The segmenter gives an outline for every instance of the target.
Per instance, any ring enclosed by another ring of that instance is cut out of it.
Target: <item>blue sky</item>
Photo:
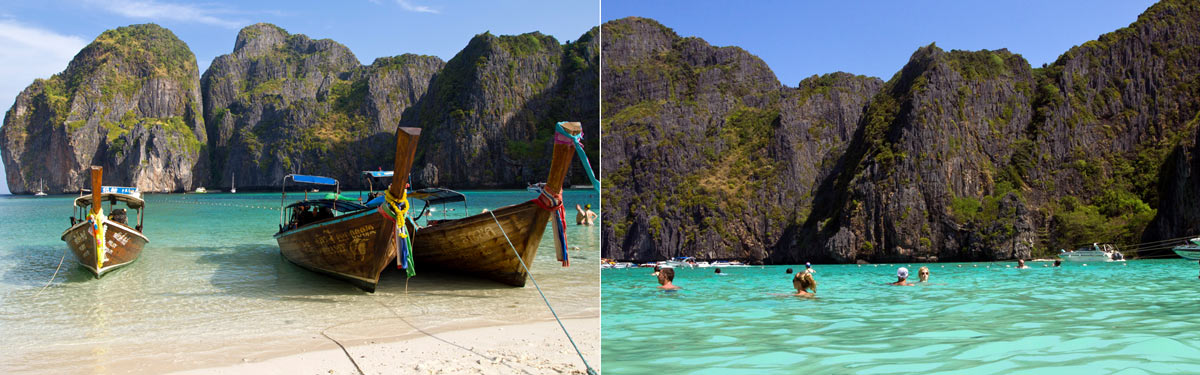
[[[210,0],[199,2],[168,0],[43,0],[5,3],[0,9],[0,110],[7,112],[18,93],[36,78],[46,78],[61,71],[80,49],[105,30],[127,25],[153,22],[170,29],[191,48],[203,73],[214,57],[231,52],[240,27],[259,22],[270,22],[287,30],[314,38],[329,38],[344,44],[365,64],[370,64],[375,58],[410,53],[433,55],[447,60],[464,47],[473,35],[487,31],[499,35],[538,31],[555,37],[561,42],[575,39],[599,23],[599,3],[595,0],[506,1],[486,0],[439,1],[435,0],[247,1]],[[0,165],[0,194],[8,193],[7,185]]]
[[[916,48],[935,42],[940,48],[971,50],[1006,48],[1023,56],[1036,67],[1052,62],[1069,48],[1130,24],[1155,1],[1144,0],[964,1],[681,1],[603,0],[602,17],[605,21],[632,16],[654,18],[682,36],[697,36],[716,46],[738,46],[764,59],[784,85],[793,86],[808,76],[839,71],[874,76],[887,80],[904,65]]]

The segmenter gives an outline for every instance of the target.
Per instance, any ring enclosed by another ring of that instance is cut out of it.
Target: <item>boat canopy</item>
[[[363,174],[373,178],[378,178],[391,177],[394,175],[393,171],[364,171]]]
[[[285,207],[285,210],[298,206],[304,206],[313,207],[311,206],[330,208],[339,212],[349,212],[363,209],[367,207],[357,203],[343,200],[327,199],[319,199],[317,200],[305,200],[294,203]]]
[[[138,188],[134,187],[101,186],[101,193],[107,193],[122,194],[140,198],[140,192]]]
[[[324,199],[337,200],[349,201],[356,202],[358,201],[358,199],[349,197],[336,193],[328,193],[324,195]]]
[[[101,201],[115,200],[125,203],[130,209],[141,209],[144,205],[144,201],[138,197],[132,195],[117,193],[109,193],[102,189],[101,197]],[[74,204],[79,207],[89,207],[92,203],[92,195],[83,195],[75,199]]]
[[[427,205],[452,203],[457,202],[462,202],[466,200],[465,195],[459,192],[447,189],[439,188],[424,188],[409,193],[408,197],[418,199],[425,201]]]
[[[295,174],[290,174],[284,177],[286,178],[291,177],[293,181],[297,182],[301,182],[314,184],[329,185],[338,185],[338,181],[332,178],[320,176],[305,175]]]

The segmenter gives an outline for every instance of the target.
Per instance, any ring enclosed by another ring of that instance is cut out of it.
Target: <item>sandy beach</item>
[[[370,338],[371,326],[360,326],[329,330],[324,333],[345,346],[345,351],[328,338],[318,335],[297,345],[304,347],[301,352],[272,358],[243,358],[241,364],[183,371],[175,374],[359,374],[359,369],[366,374],[586,374],[583,364],[556,322],[552,320],[532,323],[472,328],[442,332],[429,332],[413,327],[415,334],[401,337]],[[599,371],[600,322],[598,317],[566,319],[562,321],[592,367]],[[347,356],[347,351],[353,358],[353,363]]]

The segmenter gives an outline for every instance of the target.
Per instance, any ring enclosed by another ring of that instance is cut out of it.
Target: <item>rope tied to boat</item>
[[[556,256],[557,260],[561,262],[563,267],[569,267],[569,255],[567,251],[568,247],[565,231],[566,229],[565,210],[561,192],[554,194],[548,193],[545,189],[545,183],[540,183],[527,188],[531,191],[538,192],[539,196],[532,200],[541,208],[547,211],[551,211],[553,227],[555,238]],[[542,201],[544,199],[550,203]]]
[[[572,144],[574,145],[582,163],[588,178],[591,182],[594,189],[598,195],[600,192],[600,183],[595,176],[582,144],[582,139],[583,135],[582,131],[577,135],[572,135],[563,128],[565,121],[556,123],[556,133],[564,137],[555,137],[555,144]]]
[[[507,235],[506,232],[493,211],[487,211],[491,216],[505,238],[511,249],[514,253],[529,279],[534,285],[536,289],[543,299],[548,308],[558,323],[571,344],[573,346],[585,367],[587,375],[596,375],[598,374],[588,363],[580,350],[576,344],[544,294],[521,256]]]
[[[88,220],[92,223],[91,233],[94,239],[95,244],[96,270],[98,273],[107,259],[106,255],[108,251],[106,244],[106,216],[104,215],[102,207],[98,207],[96,212],[88,215]]]
[[[415,277],[415,267],[413,267],[413,260],[411,239],[406,224],[410,203],[407,197],[407,189],[403,189],[400,197],[396,197],[389,191],[385,192],[385,199],[388,204],[396,215],[395,219],[397,236],[395,240],[397,248],[397,265],[399,269],[405,270],[408,277]]]

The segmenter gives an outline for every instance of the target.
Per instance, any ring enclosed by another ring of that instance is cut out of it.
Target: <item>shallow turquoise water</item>
[[[348,340],[365,337],[399,337],[413,334],[418,329],[431,332],[465,326],[479,326],[553,319],[533,287],[513,288],[488,281],[424,271],[417,262],[417,275],[406,283],[402,271],[386,269],[376,294],[368,294],[344,282],[305,270],[283,259],[273,238],[278,222],[279,193],[147,195],[144,232],[151,240],[138,261],[96,280],[68,254],[53,284],[38,294],[55,271],[67,247],[59,238],[68,225],[73,196],[29,197],[0,197],[0,346],[0,373],[24,372],[97,373],[137,371],[152,363],[154,370],[228,365],[303,350],[336,348],[318,333],[323,332]],[[564,268],[555,260],[549,228],[530,270],[562,317],[595,317],[599,312],[598,227],[569,226],[569,243],[582,249],[572,252],[572,267]],[[525,191],[467,191],[470,213],[525,201],[536,195]],[[565,194],[572,220],[575,203],[598,203],[592,191],[573,189]],[[448,218],[463,217],[462,204],[451,204]]]
[[[1197,262],[1178,259],[1137,261],[1044,268],[1044,263],[1030,262],[1031,269],[1005,268],[1012,263],[932,264],[929,284],[904,287],[882,285],[893,280],[898,266],[907,266],[914,276],[921,265],[817,265],[818,297],[813,300],[773,294],[795,293],[784,266],[724,268],[720,277],[711,268],[678,270],[675,283],[684,289],[674,293],[660,291],[650,269],[611,269],[602,271],[602,359],[606,374],[929,373],[1040,373],[1044,374],[1107,373],[1200,373],[1200,282]]]

